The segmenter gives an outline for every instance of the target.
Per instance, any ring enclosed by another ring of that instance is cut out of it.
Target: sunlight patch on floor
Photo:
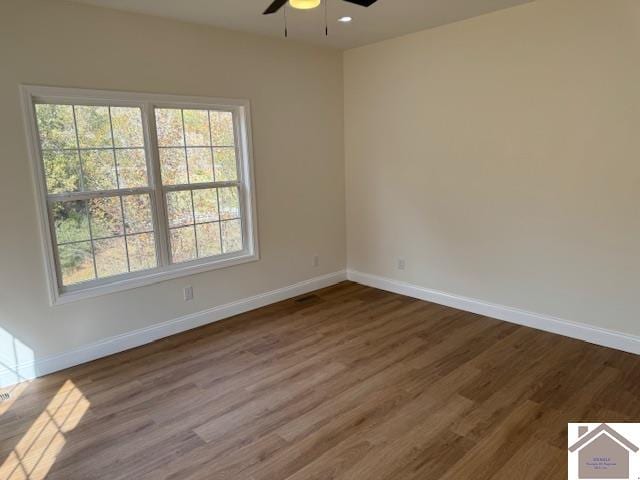
[[[89,408],[90,404],[79,389],[68,379],[52,399],[48,405],[17,444],[0,468],[0,478],[8,480],[44,480],[66,442],[64,434],[73,430],[78,424]]]

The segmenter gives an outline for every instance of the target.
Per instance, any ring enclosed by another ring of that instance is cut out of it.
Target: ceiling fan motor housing
[[[277,12],[290,1],[291,5],[295,8],[304,9],[310,9],[315,8],[321,4],[321,0],[274,0],[268,8],[262,13],[265,15],[269,15]],[[374,4],[378,0],[342,0],[344,1],[365,7],[368,7]]]

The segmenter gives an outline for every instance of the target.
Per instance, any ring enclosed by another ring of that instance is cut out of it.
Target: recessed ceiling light
[[[353,20],[352,17],[348,16],[343,16],[338,19],[338,22],[345,23],[349,23]]]

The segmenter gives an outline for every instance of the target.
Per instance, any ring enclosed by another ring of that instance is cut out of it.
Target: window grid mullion
[[[75,241],[71,241],[56,244],[59,246],[75,245],[87,242],[89,240],[79,240]],[[94,240],[98,241],[105,240],[110,240],[120,238],[124,238],[124,234],[122,235],[114,235],[103,237],[99,237]],[[139,232],[128,234],[128,236],[135,236],[154,233],[154,231],[143,231]],[[208,223],[213,223],[212,221]]]
[[[190,190],[210,189],[215,188],[241,187],[242,186],[241,182],[235,181],[230,182],[211,182],[192,184],[185,184],[163,185],[162,187],[165,192],[170,192]]]
[[[130,263],[128,245],[128,236],[126,223],[125,218],[123,201],[123,197],[121,196],[119,197],[121,210],[123,226],[123,234],[125,246],[126,255],[127,263],[127,268],[129,272],[131,272],[131,268]]]
[[[112,146],[111,150],[113,154],[114,167],[116,176],[116,184],[117,190],[120,190],[120,184],[118,164],[115,152],[115,140],[113,131],[113,127],[111,111],[111,107],[109,105],[108,109],[109,115],[109,120],[110,134],[112,142]]]
[[[93,236],[91,216],[90,199],[87,199],[85,207],[87,211],[87,215],[89,232],[89,239],[91,247],[92,262],[94,271],[94,278],[98,278],[95,250],[95,246]],[[84,191],[84,175],[82,155],[81,156],[80,148],[77,119],[75,105],[72,105],[72,109],[76,144],[78,151],[80,170],[80,182],[81,190]],[[59,262],[59,252],[55,255],[57,255]]]
[[[224,243],[222,235],[222,220],[220,204],[219,197],[219,191],[220,190],[216,189],[216,198],[218,210],[218,220],[219,218],[218,226],[219,230],[220,246],[220,251],[223,255],[224,253]]]
[[[109,147],[99,147],[91,147],[69,148],[46,148],[42,149],[42,152],[58,152],[95,151],[116,150],[114,151],[123,150],[140,150],[146,148],[143,146],[135,146],[115,147],[117,146]]]
[[[62,194],[48,194],[47,199],[49,203],[54,202],[64,202],[88,200],[96,198],[104,198],[120,196],[140,195],[153,193],[152,189],[144,187],[137,188],[116,190],[88,191],[90,192],[73,192]]]
[[[207,113],[208,125],[208,129],[210,141],[209,149],[211,153],[211,161],[212,177],[215,183],[216,182],[215,163],[213,145],[212,131],[211,124],[211,112],[208,108]]]
[[[99,278],[98,276],[95,249],[95,244],[93,235],[92,222],[92,216],[91,211],[90,200],[88,200],[86,204],[89,232],[90,239],[92,251],[93,264],[95,276],[95,278]]]
[[[190,190],[190,195],[192,212],[193,220],[193,230],[195,243],[196,253],[196,258],[200,258],[198,246],[198,242],[196,224],[197,224],[196,220],[195,211],[194,201],[193,190]]]
[[[181,118],[181,122],[183,137],[183,147],[185,155],[186,168],[187,178],[187,183],[189,184],[191,183],[189,166],[189,162],[187,146],[186,139],[186,131],[184,121],[184,110],[180,108]]]
[[[191,182],[189,164],[189,158],[186,137],[186,131],[184,117],[184,109],[180,109],[181,117],[181,121],[183,137],[183,145],[185,156],[186,167],[187,177],[187,183],[190,184]],[[196,254],[196,258],[199,258],[198,245],[197,233],[196,226],[195,211],[193,194],[193,190],[189,190],[191,203],[191,208],[193,219],[193,229]]]
[[[119,191],[120,189],[120,185],[119,170],[117,158],[115,150],[115,138],[113,130],[112,112],[112,108],[110,105],[108,108],[109,116],[110,136],[111,134],[112,145],[114,149],[112,150],[114,162],[114,166],[116,175],[116,185]],[[119,201],[121,212],[123,234],[125,247],[125,251],[127,264],[127,271],[131,273],[127,236],[127,230],[126,226],[124,208],[123,199],[123,195],[119,195]]]
[[[80,191],[85,191],[84,184],[84,175],[82,155],[80,149],[77,120],[76,114],[76,110],[75,105],[72,105],[72,110],[74,127],[76,144],[78,154],[80,173]]]

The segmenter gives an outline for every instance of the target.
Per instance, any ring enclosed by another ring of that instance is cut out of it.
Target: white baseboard
[[[32,362],[17,365],[0,367],[0,387],[8,386],[23,381],[32,379],[146,344],[185,331],[335,284],[347,279],[376,288],[529,327],[581,340],[598,345],[640,355],[640,337],[571,321],[426,288],[389,278],[349,270],[337,272],[314,278],[289,286],[216,307],[89,344],[58,355],[39,358]]]
[[[496,304],[418,286],[400,281],[356,271],[347,270],[347,278],[355,282],[380,289],[462,310],[505,321],[577,339],[585,341],[590,343],[640,355],[640,337],[576,322]]]
[[[339,271],[300,282],[292,285],[184,316],[168,321],[92,343],[61,354],[37,359],[30,363],[0,367],[0,387],[12,385],[19,382],[32,379],[100,358],[150,343],[156,340],[224,319],[236,315],[339,283],[346,280],[346,271]]]

